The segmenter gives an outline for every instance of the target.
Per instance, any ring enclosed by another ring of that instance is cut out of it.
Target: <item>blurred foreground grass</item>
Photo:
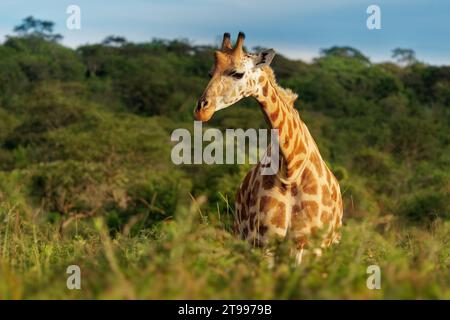
[[[221,221],[208,221],[205,216],[195,210],[179,209],[176,219],[163,221],[150,228],[139,230],[135,233],[122,232],[111,235],[101,218],[75,221],[61,237],[57,225],[41,222],[38,216],[28,216],[10,205],[3,202],[0,214],[0,299],[212,299],[350,299],[450,299],[450,222],[437,220],[426,229],[403,225],[392,218],[367,218],[363,222],[351,218],[345,222],[341,244],[325,252],[320,260],[307,260],[299,267],[295,267],[283,250],[276,251],[277,264],[271,270],[261,250],[252,248],[244,242],[234,238]],[[66,286],[66,268],[73,263],[81,267],[81,290],[69,290]],[[381,269],[381,290],[370,290],[366,288],[367,266],[377,264]]]

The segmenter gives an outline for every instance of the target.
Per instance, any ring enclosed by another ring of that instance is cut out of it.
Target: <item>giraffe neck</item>
[[[279,173],[288,182],[295,179],[300,176],[301,172],[304,168],[309,156],[311,147],[316,144],[310,142],[311,137],[308,130],[294,107],[294,102],[297,96],[291,92],[279,87],[271,74],[266,76],[262,75],[259,80],[261,89],[255,97],[259,103],[266,117],[267,122],[272,129],[278,129],[279,137],[279,149],[281,157],[281,169]]]

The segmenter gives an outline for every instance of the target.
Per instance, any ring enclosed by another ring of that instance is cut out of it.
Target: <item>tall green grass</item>
[[[161,222],[150,228],[141,229],[134,233],[111,233],[102,218],[77,220],[61,236],[57,225],[44,222],[37,213],[29,214],[4,202],[0,208],[0,299],[212,299],[450,299],[450,222],[437,221],[425,228],[403,225],[392,218],[367,218],[363,220],[348,219],[344,222],[342,243],[324,252],[320,259],[307,259],[297,268],[281,244],[275,251],[276,264],[271,268],[262,250],[253,248],[246,243],[237,239],[229,232],[225,222],[226,213],[216,214],[200,213],[196,206],[190,209],[179,208],[175,219]],[[81,290],[68,290],[66,268],[73,263],[81,267]],[[381,290],[369,290],[366,285],[368,265],[378,264],[381,269]]]

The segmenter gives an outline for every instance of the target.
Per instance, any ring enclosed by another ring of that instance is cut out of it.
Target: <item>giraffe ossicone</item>
[[[316,143],[294,106],[297,95],[290,90],[282,88],[277,84],[273,71],[269,66],[276,53],[271,49],[255,54],[246,53],[243,48],[244,34],[239,33],[235,46],[231,46],[230,35],[225,32],[221,49],[215,52],[215,62],[210,74],[210,80],[194,111],[195,119],[202,121],[208,121],[216,111],[229,107],[245,97],[252,97],[257,100],[271,129],[279,129],[279,153],[280,169],[275,175],[265,175],[261,174],[265,164],[260,162],[248,173],[239,187],[236,197],[236,213],[235,230],[243,238],[258,246],[266,246],[272,238],[285,238],[292,243],[292,250],[299,264],[305,251],[319,255],[322,249],[340,241],[340,229],[342,224],[343,206],[339,183],[322,158]],[[267,151],[269,157],[271,152],[270,147]]]

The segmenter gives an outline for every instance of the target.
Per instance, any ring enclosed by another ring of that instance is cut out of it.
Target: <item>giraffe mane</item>
[[[281,87],[277,82],[276,79],[274,72],[272,68],[268,66],[265,66],[262,68],[268,77],[273,86],[276,88],[278,93],[280,97],[288,106],[293,107],[295,102],[298,97],[298,94],[297,94],[290,89]]]

